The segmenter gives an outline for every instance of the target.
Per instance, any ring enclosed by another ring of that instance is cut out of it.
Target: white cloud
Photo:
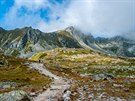
[[[53,19],[52,21],[51,19],[51,23],[47,24],[44,23],[42,27],[42,23],[39,28],[45,31],[47,31],[47,29],[49,29],[48,31],[53,30],[51,31],[58,29],[68,26],[70,26],[72,25],[80,29],[84,32],[87,33],[91,33],[95,36],[111,37],[117,35],[125,35],[125,33],[127,33],[134,32],[135,30],[135,7],[135,1],[133,0],[101,0],[103,1],[99,0],[73,0],[69,3],[71,4],[62,12],[60,10],[64,8],[59,8],[60,15],[61,19],[57,21]],[[127,35],[130,36],[130,35],[131,34]],[[45,30],[44,28],[45,25]],[[55,12],[55,10],[53,11]],[[55,15],[55,13],[53,14]]]
[[[14,3],[14,4],[9,10],[6,14],[4,19],[4,23],[3,23],[5,27],[11,29],[21,27],[29,26],[36,27],[38,24],[39,23],[43,20],[38,13],[35,12],[38,12],[39,9],[48,7],[50,6],[48,0],[15,0]],[[19,10],[23,7],[26,8],[27,12],[26,12],[22,14],[23,13]],[[20,14],[22,15],[19,15]]]
[[[66,13],[68,15],[64,16],[65,23],[66,22],[78,27],[85,32],[90,32],[96,36],[111,36],[120,34],[125,33],[127,33],[131,31],[135,31],[135,10],[135,1],[133,0],[101,0],[79,0],[75,0],[71,2],[71,4]]]
[[[70,26],[74,26],[86,33],[91,33],[95,36],[101,36],[110,37],[116,35],[123,35],[126,33],[135,32],[135,0],[71,0],[67,3],[68,0],[66,1],[62,4],[57,3],[53,4],[48,1],[50,0],[15,0],[15,4],[14,5],[6,15],[5,20],[6,18],[5,23],[6,24],[12,28],[16,27],[33,26],[34,28],[38,28],[43,31],[48,32],[57,30]],[[47,7],[52,11],[49,15],[50,22],[45,22],[42,17],[39,16],[37,12],[41,9],[45,9]],[[18,16],[18,11],[22,6],[27,8],[28,11],[32,12],[27,14],[27,13],[22,16]],[[55,19],[60,16],[60,19]],[[130,35],[131,34],[127,35],[130,36]]]
[[[46,32],[51,31],[56,31],[58,29],[63,28],[65,28],[60,26],[64,23],[61,23],[61,21],[57,21],[57,19],[56,18],[62,15],[61,8],[63,12],[64,8],[65,9],[64,5],[65,5],[64,1],[63,4],[60,4],[54,1],[54,4],[50,2],[48,1],[50,0],[15,0],[14,4],[10,9],[5,16],[4,22],[3,24],[6,28],[11,29],[20,27],[31,26],[35,28],[39,28],[41,30]],[[50,20],[50,22],[48,22],[44,21],[44,17],[43,19],[39,14],[39,11],[42,9],[47,9],[45,8],[49,8],[51,13],[48,15]],[[28,11],[22,14],[22,12],[20,12],[20,9],[23,7]],[[19,15],[20,14],[22,15]]]

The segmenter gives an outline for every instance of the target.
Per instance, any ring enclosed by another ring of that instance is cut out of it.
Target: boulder
[[[70,101],[71,99],[70,100],[71,92],[72,91],[66,90],[65,89],[63,96],[63,100],[66,101]]]
[[[8,85],[3,85],[3,89],[6,89],[11,88],[11,85],[9,84],[10,85],[6,84]]]
[[[15,86],[20,85],[18,83],[14,82],[6,81],[2,81],[4,82],[0,82],[0,90],[12,88],[17,87]]]
[[[113,79],[115,77],[113,75],[106,73],[99,73],[101,74],[96,74],[92,76],[93,79],[97,81],[100,80],[104,80]]]
[[[16,91],[12,91],[7,93],[0,94],[0,101],[31,101],[31,99],[26,92],[25,92],[21,90],[14,90]]]

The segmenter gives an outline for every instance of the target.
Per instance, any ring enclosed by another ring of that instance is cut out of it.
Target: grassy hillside
[[[12,87],[5,89],[0,89],[0,93],[11,91],[17,89],[21,89],[27,92],[34,92],[44,89],[42,88],[50,84],[51,80],[50,81],[49,77],[43,75],[38,72],[38,71],[31,69],[26,65],[24,64],[28,63],[27,64],[31,62],[29,61],[24,59],[14,58],[16,57],[5,56],[1,54],[0,55],[0,83],[3,82],[9,82],[13,83],[11,82],[17,83],[17,86],[16,87]]]
[[[81,49],[67,49],[61,48],[63,49],[58,48],[56,49],[39,53],[36,54],[31,57],[31,59],[36,61],[40,59],[44,59],[45,61],[45,63],[55,65],[53,64],[60,65],[62,67],[72,69],[72,71],[76,72],[80,74],[82,74],[87,73],[85,74],[93,73],[106,72],[111,73],[118,76],[118,75],[127,76],[134,76],[135,60],[133,59],[129,59],[114,57],[108,56],[104,54],[97,53],[89,50]]]
[[[133,98],[135,97],[135,71],[135,60],[133,59],[128,59],[115,57],[111,57],[111,56],[95,52],[89,50],[81,49],[76,49],[72,48],[68,49],[62,48],[58,48],[56,49],[47,51],[39,53],[36,54],[31,57],[31,59],[36,61],[40,60],[44,61],[45,64],[48,69],[55,74],[64,77],[71,79],[73,84],[71,88],[72,92],[76,94],[72,96],[73,100],[77,99],[80,93],[80,89],[86,89],[85,93],[86,99],[91,91],[91,93],[95,96],[104,92],[105,96],[113,96],[122,98],[126,99]],[[114,79],[104,80],[96,80],[92,77],[101,73],[106,73],[111,75],[115,78]]]

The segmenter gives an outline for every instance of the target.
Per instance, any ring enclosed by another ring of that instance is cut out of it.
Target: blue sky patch
[[[13,5],[14,4],[14,0],[0,0],[0,18],[1,20],[10,9]]]

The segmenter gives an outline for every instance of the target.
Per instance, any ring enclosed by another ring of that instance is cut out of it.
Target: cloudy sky
[[[32,26],[33,28],[37,28],[45,32],[48,32],[57,30],[62,29],[69,26],[74,26],[79,29],[88,34],[89,33],[93,33],[91,34],[97,37],[97,36],[110,37],[116,35],[125,35],[125,33],[127,37],[133,36],[135,37],[134,33],[135,31],[135,0],[0,0],[0,27],[2,27],[5,29],[10,29],[19,28],[27,26]]]

